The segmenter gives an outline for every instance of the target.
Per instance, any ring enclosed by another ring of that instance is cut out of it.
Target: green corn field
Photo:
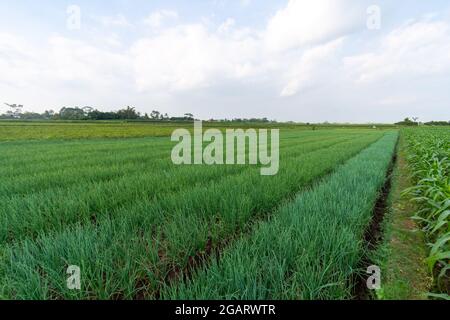
[[[435,293],[429,293],[435,297],[450,298],[450,217],[450,129],[425,129],[405,130],[405,134],[408,144],[409,155],[408,159],[416,185],[406,190],[405,195],[410,196],[413,201],[417,202],[420,210],[415,214],[414,219],[418,221],[422,230],[427,236],[429,251],[427,262],[430,272],[434,276],[436,284]]]

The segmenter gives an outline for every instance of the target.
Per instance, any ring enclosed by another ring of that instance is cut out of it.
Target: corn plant
[[[418,221],[427,238],[430,249],[427,261],[430,271],[436,280],[436,288],[440,293],[432,293],[430,297],[449,299],[450,263],[450,177],[450,131],[447,127],[443,129],[431,128],[403,130],[408,144],[408,161],[415,185],[404,191],[404,195],[410,195],[413,201],[417,203],[419,210],[414,214],[414,219]]]

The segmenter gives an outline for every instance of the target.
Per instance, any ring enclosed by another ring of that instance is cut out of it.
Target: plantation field
[[[192,123],[188,122],[176,122],[114,121],[18,121],[0,120],[0,142],[5,141],[30,140],[59,139],[111,138],[150,137],[152,136],[157,137],[170,136],[174,130],[181,127],[183,128],[192,129]],[[235,127],[242,128],[278,128],[300,130],[325,129],[371,129],[373,125],[307,125],[252,122],[219,122],[204,122],[203,126],[206,128],[231,128]],[[391,129],[396,127],[389,125],[377,125],[378,128],[387,129]]]
[[[404,134],[408,147],[408,160],[413,176],[414,185],[403,192],[416,203],[419,209],[413,217],[417,222],[426,236],[429,253],[426,260],[430,273],[433,277],[435,284],[434,292],[429,295],[438,298],[450,299],[450,128],[418,128],[404,130]]]
[[[118,121],[86,122],[88,121],[79,122],[47,121],[40,122],[38,121],[0,121],[0,141],[32,140],[51,139],[74,139],[97,138],[116,138],[139,137],[154,136],[159,137],[166,136],[170,136],[173,130],[177,128],[177,124],[165,123],[130,123]]]
[[[116,130],[110,136],[104,132],[108,125],[81,124],[89,129],[83,133],[77,132],[79,124],[53,124],[57,128],[28,133],[20,129],[8,139],[0,132],[0,199],[0,297],[16,299],[147,299],[210,298],[339,299],[352,297],[352,278],[365,251],[363,235],[370,222],[373,208],[393,155],[398,134],[395,130],[353,129],[334,129],[306,130],[287,126],[280,130],[280,169],[276,176],[261,176],[258,165],[174,165],[170,157],[174,143],[168,138],[174,127],[144,124],[124,124],[124,136],[134,136],[136,130],[142,137],[120,138]],[[69,290],[66,285],[66,268],[75,264],[81,268],[81,290]],[[46,130],[52,133],[52,138],[46,135]]]
[[[358,263],[366,250],[362,241],[366,228],[370,223],[378,193],[385,180],[385,174],[390,164],[398,134],[390,133],[385,136],[340,167],[330,176],[322,181],[317,187],[301,194],[290,203],[282,206],[270,221],[258,224],[254,233],[239,240],[225,251],[220,260],[214,260],[210,267],[198,273],[191,281],[166,287],[164,291],[164,297],[179,299],[341,299],[351,299],[353,286],[350,277],[358,268]]]

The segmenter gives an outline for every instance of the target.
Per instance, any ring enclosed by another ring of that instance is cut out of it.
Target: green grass
[[[175,283],[164,288],[161,296],[172,299],[347,299],[352,297],[352,287],[351,276],[355,273],[364,253],[363,235],[372,217],[372,211],[380,189],[385,182],[385,175],[391,161],[397,139],[397,133],[389,133],[380,140],[340,167],[329,177],[310,190],[300,194],[294,201],[283,206],[270,221],[261,223],[255,227],[255,231],[243,237],[222,252],[220,259],[214,258],[210,265],[197,273],[191,281]]]
[[[283,129],[281,137],[280,170],[277,176],[263,177],[256,166],[174,166],[169,158],[172,144],[168,138],[99,139],[83,140],[13,141],[0,143],[0,200],[3,204],[0,208],[0,269],[1,297],[17,299],[56,299],[60,298],[107,299],[155,298],[171,271],[185,268],[191,256],[205,249],[209,241],[214,248],[233,241],[252,228],[254,224],[271,216],[281,204],[380,138],[384,132],[376,130],[324,130],[314,131]],[[66,269],[68,265],[80,265],[82,274],[82,290],[73,292],[66,288]],[[97,137],[91,131],[89,137]]]

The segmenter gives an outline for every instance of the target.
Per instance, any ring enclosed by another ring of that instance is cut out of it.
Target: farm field
[[[119,121],[84,122],[76,121],[30,121],[26,122],[20,121],[0,121],[0,141],[31,140],[66,139],[103,138],[114,138],[143,137],[154,136],[158,137],[165,136],[170,136],[171,132],[177,127],[176,124],[158,123],[146,124],[148,123],[130,123]]]
[[[145,136],[108,139],[108,134],[122,124],[68,124],[60,126],[51,138],[30,139],[18,132],[10,140],[0,135],[0,199],[0,298],[7,299],[324,299],[355,299],[355,282],[365,271],[361,263],[368,255],[367,232],[395,154],[399,131],[358,128],[321,128],[314,130],[289,126],[280,127],[280,170],[275,176],[261,176],[258,165],[173,165],[170,153],[175,144],[165,132],[162,137],[155,134],[162,127],[149,124],[129,124]],[[429,254],[430,269],[436,276],[436,286],[442,289],[445,279],[448,237],[445,194],[437,214],[427,207],[423,195],[418,195],[422,210],[417,219],[424,220],[436,216],[434,225],[422,225],[434,247]],[[448,178],[445,156],[448,149],[445,129],[402,129],[400,134],[410,143],[411,163],[430,163],[413,159],[423,154],[417,141],[435,142],[432,157],[443,166],[433,170]],[[67,268],[73,264],[81,269],[81,291],[67,288]],[[86,137],[72,136],[73,126],[85,126]],[[167,126],[167,132],[176,128]],[[419,175],[415,181],[424,181]],[[419,192],[418,187],[409,192]]]
[[[395,132],[362,129],[302,130],[283,129],[280,140],[280,172],[272,177],[263,177],[256,166],[244,165],[226,166],[174,166],[170,158],[170,151],[174,144],[167,137],[155,137],[120,139],[82,139],[18,140],[0,143],[1,182],[0,235],[2,258],[0,269],[3,297],[17,299],[151,299],[164,298],[162,290],[178,280],[196,255],[227,246],[253,234],[256,225],[277,215],[283,203],[289,203],[300,193],[376,142],[385,140],[394,141]],[[83,271],[81,285],[84,290],[74,291],[66,288],[65,271],[69,265],[78,265]],[[386,155],[392,154],[392,146],[387,146]]]
[[[450,202],[449,183],[450,129],[446,127],[402,128],[399,144],[396,164],[392,179],[393,189],[389,197],[389,208],[386,212],[386,218],[383,224],[384,232],[384,239],[374,256],[376,263],[381,266],[382,272],[385,276],[381,288],[377,293],[377,298],[392,300],[441,299],[450,300],[449,240]]]
[[[450,129],[446,128],[413,129],[403,131],[408,148],[407,158],[412,174],[413,186],[404,191],[405,195],[410,197],[416,204],[418,209],[413,218],[415,219],[426,237],[429,250],[426,262],[434,281],[434,287],[429,296],[433,297],[450,299],[450,180]]]
[[[306,0],[168,1],[80,1],[0,1],[0,98],[0,304],[11,305],[14,313],[31,310],[16,305],[60,304],[102,306],[115,313],[127,305],[126,317],[142,310],[163,319],[287,318],[291,314],[320,313],[356,313],[355,305],[362,305],[363,313],[387,317],[382,307],[399,303],[402,315],[448,306],[450,299],[450,80],[450,2],[441,0],[396,2]]]
[[[366,228],[370,223],[378,192],[384,183],[385,175],[391,161],[397,138],[397,133],[389,133],[335,170],[332,175],[320,182],[316,187],[301,194],[292,202],[281,207],[270,221],[258,225],[254,233],[241,239],[224,252],[220,260],[214,260],[211,266],[198,274],[192,281],[171,287],[164,291],[165,297],[179,299],[302,299],[351,299],[353,287],[350,279],[366,249],[362,241]]]
[[[0,141],[35,140],[71,139],[114,138],[146,137],[153,136],[157,137],[170,136],[173,130],[181,127],[189,129],[193,127],[190,123],[182,122],[167,122],[125,121],[114,120],[106,121],[10,121],[0,120]],[[205,122],[203,127],[222,128],[231,128],[235,127],[244,128],[260,128],[281,127],[286,130],[290,129],[299,130],[311,130],[313,125],[288,124],[252,122]],[[324,124],[313,126],[321,129],[336,129],[343,128],[347,129],[351,128],[356,129],[371,129],[373,125],[329,125]],[[385,129],[391,129],[396,128],[392,125],[377,125],[377,127]]]

